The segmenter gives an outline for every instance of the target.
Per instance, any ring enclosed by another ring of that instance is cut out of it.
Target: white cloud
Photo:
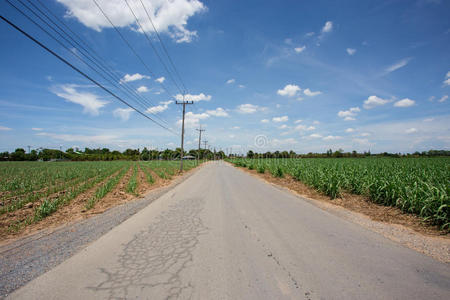
[[[289,126],[285,124],[282,125],[277,128],[280,129],[285,129],[289,128]]]
[[[310,131],[315,130],[315,127],[313,126],[308,126],[300,124],[298,125],[293,129],[296,131]]]
[[[197,31],[191,31],[186,28],[189,18],[207,9],[205,5],[198,0],[155,1],[144,0],[145,7],[149,14],[157,30],[161,33],[166,33],[178,43],[185,42],[191,42],[197,35]],[[112,27],[100,11],[93,1],[79,0],[56,0],[67,7],[66,17],[75,18],[84,25],[97,31],[101,31],[104,28],[108,28]],[[142,32],[135,20],[129,9],[123,1],[96,0],[114,24],[115,26],[129,28],[138,32]],[[139,1],[129,1],[130,4],[145,32],[153,32],[154,30],[148,18],[144,9]]]
[[[108,102],[100,99],[100,97],[94,94],[86,92],[80,92],[76,90],[77,85],[69,84],[65,84],[67,85],[62,85],[52,88],[52,92],[58,96],[70,102],[83,106],[83,112],[95,116],[99,115],[101,108],[105,106]]]
[[[170,100],[169,101],[161,102],[159,103],[161,104],[156,106],[150,107],[146,110],[148,113],[155,114],[160,113],[168,109],[170,104],[174,102]]]
[[[205,113],[196,114],[192,112],[187,112],[185,115],[185,126],[188,127],[195,127],[199,126],[200,119],[201,120],[203,120],[209,118],[210,116],[209,114]],[[177,125],[181,126],[182,121],[181,119],[177,121]]]
[[[282,116],[280,117],[276,117],[272,118],[272,121],[277,123],[282,122],[287,122],[289,120],[288,116]]]
[[[299,86],[292,84],[287,84],[283,89],[279,89],[277,92],[277,94],[283,96],[292,97],[296,95],[297,93],[301,91],[301,89]]]
[[[355,54],[357,50],[352,48],[347,48],[346,51],[348,54],[349,55],[351,56]]]
[[[415,101],[408,98],[407,98],[400,100],[394,103],[394,106],[397,107],[409,107],[414,105],[415,103]]]
[[[344,118],[345,121],[350,121],[355,120],[355,116],[356,116],[359,111],[360,113],[360,108],[358,107],[353,107],[348,110],[344,111],[339,111],[338,114],[339,117]]]
[[[335,136],[329,135],[325,137],[322,139],[326,141],[329,140],[337,140],[343,138],[340,136]]]
[[[327,33],[332,31],[333,27],[333,23],[331,21],[327,21],[323,27],[321,31],[323,32],[321,33]]]
[[[449,86],[450,84],[450,72],[449,70],[446,74],[445,78],[446,76],[446,78],[443,83],[444,86]]]
[[[323,137],[319,134],[315,134],[315,133],[308,136],[311,138],[321,138]]]
[[[241,128],[238,126],[234,126],[230,129],[237,130]]]
[[[121,84],[126,82],[130,82],[145,79],[149,79],[150,77],[150,76],[139,74],[141,73],[136,73],[132,75],[128,74],[126,74],[120,81]]]
[[[226,83],[229,84],[235,83],[235,79],[232,78],[232,79],[227,80]]]
[[[417,133],[415,132],[419,131],[415,128],[410,128],[405,131],[407,134]]]
[[[160,77],[154,80],[157,82],[162,83],[165,81],[165,77],[163,76],[161,77]]]
[[[259,122],[264,123],[268,123],[271,122],[267,119],[263,119]]]
[[[434,118],[427,118],[422,121],[426,122],[430,122],[434,121]]]
[[[147,92],[149,91],[147,87],[145,86],[139,86],[141,87],[137,88],[137,92],[142,93]]]
[[[322,93],[319,91],[314,92],[312,91],[308,88],[307,88],[303,91],[306,96],[314,96],[319,95]]]
[[[305,34],[306,37],[310,37],[314,35],[316,33],[314,32],[309,32]]]
[[[356,130],[352,128],[347,128],[345,131],[345,132],[350,133],[354,132]]]
[[[239,84],[238,87],[241,88],[245,88],[245,85]]]
[[[304,51],[306,48],[306,46],[300,46],[302,47],[298,47],[294,48],[294,49],[296,53],[300,53]]]
[[[8,131],[13,130],[11,128],[3,126],[0,126],[0,131]]]
[[[294,120],[294,124],[297,124],[302,122],[304,120],[299,119],[295,121]]]
[[[435,96],[430,96],[428,99],[428,101],[433,102],[433,101],[435,98]]]
[[[44,129],[42,128],[38,128],[35,127],[31,128],[31,130],[36,131],[41,131]]]
[[[363,107],[366,109],[371,109],[377,106],[381,106],[386,104],[391,101],[384,99],[383,99],[374,95],[371,96],[369,96],[368,99],[364,101]]]
[[[384,74],[387,74],[397,70],[407,65],[411,59],[412,58],[405,58],[388,67],[384,70]]]
[[[320,122],[316,120],[315,121],[314,119],[313,124],[318,125],[320,124]]]
[[[251,114],[256,112],[262,108],[257,105],[249,104],[242,104],[237,107],[237,111],[242,114]]]
[[[441,97],[438,101],[442,103],[443,102],[444,102],[448,99],[448,95],[445,95]]]
[[[362,132],[364,133],[359,134],[359,136],[366,137],[370,136],[371,134],[367,132]]]
[[[119,118],[123,121],[127,121],[130,117],[131,114],[134,110],[131,108],[117,108],[117,109],[113,111],[113,115],[118,118]]]
[[[203,101],[210,101],[212,97],[210,96],[212,95],[206,95],[203,93],[197,94],[199,95],[186,94],[184,98],[185,101],[192,101],[196,102]],[[183,101],[183,95],[179,94],[178,94],[174,97],[179,101]]]
[[[228,117],[229,115],[223,108],[219,107],[217,109],[213,110],[207,110],[206,113],[213,116],[220,117]]]

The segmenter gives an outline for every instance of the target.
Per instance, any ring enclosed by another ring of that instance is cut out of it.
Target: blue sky
[[[187,106],[185,143],[187,149],[197,148],[197,129],[200,124],[206,129],[204,137],[211,146],[234,152],[286,150],[293,150],[299,153],[325,152],[328,148],[378,152],[409,152],[433,149],[450,149],[450,17],[450,2],[442,0],[392,1],[253,1],[144,0],[146,7],[188,91],[187,99],[195,100],[195,104]],[[0,151],[10,151],[18,147],[107,147],[120,150],[128,148],[174,148],[179,146],[180,137],[160,127],[134,112],[2,22],[0,26],[2,45],[0,49]],[[154,52],[124,1],[97,1],[144,61],[146,67],[133,54],[91,0],[50,0],[43,2],[106,61],[118,79],[114,86],[107,82],[40,30],[3,0],[0,6],[2,14],[47,45],[56,52],[153,118],[161,119],[175,132],[180,133],[181,106],[174,104],[180,93]],[[139,1],[128,0],[143,28],[163,58],[162,48]],[[145,105],[141,105],[116,87],[127,86],[146,99]],[[30,13],[17,1],[12,1],[25,12]]]

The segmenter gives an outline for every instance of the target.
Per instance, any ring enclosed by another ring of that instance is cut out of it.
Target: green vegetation
[[[135,165],[134,163],[132,176],[131,176],[126,188],[126,192],[130,194],[137,195],[138,195],[137,189],[138,185],[138,177],[137,179],[138,172],[138,168],[136,163]]]
[[[450,161],[450,157],[424,158],[373,158],[358,158],[274,159],[237,159],[229,160],[237,166],[250,168],[256,166],[256,170],[269,170],[274,177],[282,177],[287,174],[329,196],[333,199],[340,196],[343,191],[366,196],[372,201],[379,204],[398,207],[405,212],[417,214],[433,224],[440,225],[442,229],[450,229]]]
[[[129,169],[128,167],[123,167],[118,173],[118,174],[112,177],[103,184],[99,186],[95,192],[94,196],[87,201],[86,205],[86,209],[90,209],[93,208],[96,203],[103,198],[116,186],[126,173]]]
[[[130,168],[132,168],[132,176],[125,187],[126,192],[136,195],[139,184],[138,172],[139,168],[143,170],[149,183],[154,183],[150,170],[164,174],[165,178],[169,178],[177,173],[179,166],[179,161],[144,161],[138,162],[120,161],[54,162],[30,162],[24,161],[0,163],[0,217],[4,220],[9,220],[9,230],[18,230],[25,225],[42,220],[90,189],[97,187],[93,194],[85,204],[86,209],[90,209],[110,192],[114,189]],[[188,170],[196,166],[196,161],[184,161],[184,169]],[[16,214],[21,217],[16,219]]]

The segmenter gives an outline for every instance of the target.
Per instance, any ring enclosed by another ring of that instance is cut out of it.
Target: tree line
[[[310,152],[306,154],[298,154],[291,150],[289,151],[280,151],[260,153],[254,152],[250,150],[246,153],[246,158],[330,158],[353,157],[369,157],[373,156],[378,157],[423,157],[446,156],[450,156],[450,151],[446,150],[432,150],[419,152],[417,151],[413,153],[390,153],[386,152],[378,153],[374,154],[369,151],[365,151],[361,153],[354,150],[350,152],[346,152],[341,149],[333,151],[331,148],[324,153],[314,153]]]
[[[180,159],[181,149],[150,150],[145,147],[144,149],[127,149],[122,152],[105,148],[99,148],[95,149],[87,148],[81,150],[70,148],[65,151],[50,149],[31,150],[28,154],[23,148],[18,148],[13,152],[4,152],[0,153],[0,161],[39,161],[61,160],[84,161],[93,161],[100,160],[104,161],[117,160],[173,160]],[[227,155],[222,151],[213,151],[206,149],[191,149],[183,155],[195,158],[211,160],[229,157],[266,158],[322,158],[361,157],[379,156],[382,157],[421,157],[450,156],[450,151],[446,150],[433,150],[403,154],[401,153],[390,153],[386,152],[373,154],[369,151],[360,153],[356,151],[346,152],[341,149],[333,151],[331,148],[324,153],[314,153],[298,154],[292,150],[288,151],[279,151],[260,153],[249,150],[246,155],[234,154]]]
[[[144,149],[127,149],[122,152],[115,150],[111,150],[107,148],[99,148],[95,149],[87,148],[81,150],[70,148],[65,151],[63,151],[52,149],[46,149],[32,150],[28,153],[22,148],[18,148],[13,152],[4,152],[0,153],[0,161],[42,161],[61,160],[84,161],[95,161],[100,160],[104,161],[117,160],[173,160],[180,159],[181,148],[176,148],[175,150],[167,149],[161,151],[157,150],[150,150],[145,147]],[[205,159],[209,160],[225,158],[225,154],[222,150],[217,152],[206,149],[196,150],[198,149],[194,149],[184,152],[184,156],[190,156],[194,158]]]

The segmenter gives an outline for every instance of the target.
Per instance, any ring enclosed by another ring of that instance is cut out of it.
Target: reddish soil
[[[244,171],[273,184],[284,187],[304,197],[329,203],[343,207],[349,210],[363,214],[369,217],[373,220],[393,224],[399,224],[411,229],[422,234],[436,236],[449,235],[449,231],[442,231],[437,227],[423,221],[420,217],[411,214],[405,213],[398,208],[380,205],[370,201],[367,197],[344,192],[340,198],[333,199],[298,181],[288,175],[283,178],[276,178],[267,172],[263,174],[259,173],[255,170],[251,170],[239,167],[239,169]]]

